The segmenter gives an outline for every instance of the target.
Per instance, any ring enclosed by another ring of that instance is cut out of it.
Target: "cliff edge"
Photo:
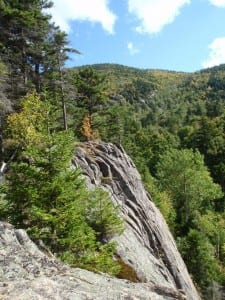
[[[121,216],[125,221],[125,232],[121,235],[112,238],[118,242],[117,255],[120,260],[135,276],[135,283],[125,279],[113,278],[104,274],[96,274],[88,271],[70,267],[63,264],[58,261],[48,253],[39,249],[29,238],[24,230],[16,229],[8,223],[0,222],[0,300],[68,299],[81,300],[79,299],[114,300],[126,299],[133,300],[137,299],[148,300],[196,300],[200,299],[175,244],[174,240],[161,214],[152,202],[150,197],[143,187],[140,176],[132,161],[126,154],[121,146],[102,142],[89,142],[80,144],[72,161],[73,165],[81,168],[86,179],[88,187],[101,187],[110,193],[113,202],[120,207]]]
[[[169,288],[175,289],[183,292],[189,300],[197,300],[199,297],[188,273],[185,265],[178,251],[173,238],[163,217],[152,201],[150,196],[146,191],[142,183],[140,175],[131,159],[127,155],[121,146],[102,142],[91,142],[84,143],[77,148],[77,152],[74,158],[73,163],[81,168],[86,178],[89,187],[95,186],[100,186],[109,192],[115,204],[119,205],[121,214],[126,223],[126,228],[123,234],[115,238],[118,244],[117,253],[120,258],[128,265],[134,269],[140,282],[149,282],[153,284],[159,284]]]

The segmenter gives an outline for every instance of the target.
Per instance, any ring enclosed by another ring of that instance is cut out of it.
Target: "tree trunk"
[[[60,57],[60,53],[58,53],[58,69],[60,77],[60,82],[61,98],[62,110],[63,116],[63,120],[64,130],[67,130],[68,129],[67,120],[66,106],[65,102],[64,85],[63,73],[61,68]]]

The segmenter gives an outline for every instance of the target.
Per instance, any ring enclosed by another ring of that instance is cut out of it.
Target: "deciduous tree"
[[[211,208],[213,200],[223,196],[220,186],[214,183],[204,163],[203,156],[197,151],[186,149],[180,150],[172,149],[162,154],[157,165],[157,178],[162,190],[164,190],[168,192],[172,199],[179,219],[177,221],[180,227],[181,231],[186,231],[195,217],[196,211],[204,211]]]

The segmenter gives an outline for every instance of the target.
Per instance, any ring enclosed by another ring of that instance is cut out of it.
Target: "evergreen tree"
[[[60,31],[58,27],[51,26],[48,36],[48,58],[44,65],[46,65],[45,80],[46,82],[45,87],[48,91],[48,92],[57,103],[59,97],[60,99],[62,110],[63,123],[63,127],[66,131],[68,129],[68,125],[66,103],[65,79],[65,75],[64,64],[68,57],[68,53],[72,53],[81,54],[78,50],[68,47],[68,42],[66,33]]]
[[[10,100],[7,95],[8,85],[7,83],[8,79],[8,74],[6,65],[0,60],[0,144],[1,144],[3,138],[1,134],[4,126],[5,120],[6,115],[12,111],[12,104]],[[1,145],[0,147],[0,162],[2,158],[1,151]]]
[[[45,55],[45,38],[48,33],[50,16],[43,13],[43,9],[49,8],[52,4],[49,0],[39,1],[35,0],[29,1],[25,1],[21,0],[17,1],[5,0],[0,3],[0,30],[1,56],[3,60],[9,68],[11,87],[13,93],[13,97],[18,98],[20,95],[25,93],[30,83],[36,82],[36,88],[39,89],[39,81],[40,65],[43,64],[43,60]],[[36,79],[32,80],[34,76]]]
[[[108,272],[112,274],[116,273],[119,269],[112,257],[116,247],[115,243],[107,243],[107,235],[122,232],[122,223],[118,216],[117,210],[110,201],[105,192],[101,191],[88,191],[79,171],[71,167],[70,163],[74,150],[74,139],[71,131],[58,131],[54,130],[55,118],[54,109],[50,103],[42,102],[37,94],[30,94],[24,99],[21,111],[8,116],[8,133],[11,138],[11,144],[19,148],[16,162],[11,163],[7,178],[6,192],[4,197],[8,202],[9,221],[17,226],[27,229],[31,237],[42,240],[56,253],[62,257],[65,261],[77,266]]]
[[[78,107],[82,108],[86,111],[83,120],[83,124],[81,129],[83,134],[86,138],[91,139],[95,138],[95,134],[93,126],[93,114],[99,110],[103,105],[105,105],[108,99],[106,92],[105,77],[100,74],[91,67],[87,67],[87,68],[79,70],[79,72],[75,73],[73,77],[73,82],[75,87],[77,91],[76,104]]]
[[[68,52],[72,52],[79,53],[79,51],[68,47],[67,35],[63,32],[51,22],[51,16],[46,13],[46,9],[52,7],[52,2],[47,0],[42,1],[38,0],[26,1],[21,0],[17,1],[0,1],[0,42],[1,46],[0,50],[1,58],[5,63],[9,70],[9,78],[11,95],[10,97],[17,102],[21,95],[25,95],[27,92],[35,89],[39,94],[44,91],[51,89],[51,96],[54,96],[55,102],[59,96],[62,108],[64,128],[67,129],[65,101],[63,68]]]
[[[174,204],[173,204],[177,214],[178,232],[185,234],[195,218],[197,210],[202,212],[202,213],[208,209],[212,209],[213,200],[223,196],[220,186],[214,183],[204,163],[203,158],[199,152],[195,152],[187,149],[179,150],[175,149],[171,149],[162,154],[157,165],[157,173],[156,173],[159,185],[161,189],[168,192],[172,199]]]
[[[194,276],[194,279],[201,288],[204,293],[207,287],[208,288],[212,281],[220,282],[220,283],[224,281],[223,277],[225,276],[222,273],[219,265],[215,258],[214,253],[214,248],[207,238],[198,231],[194,229],[191,229],[185,238],[183,238],[178,241],[179,249],[183,257],[187,264],[189,272]]]

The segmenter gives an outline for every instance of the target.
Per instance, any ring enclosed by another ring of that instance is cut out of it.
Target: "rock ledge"
[[[162,216],[143,187],[140,176],[132,161],[126,154],[121,146],[100,142],[82,143],[77,149],[73,161],[73,165],[82,169],[89,188],[100,186],[110,193],[113,202],[119,205],[121,216],[125,221],[125,232],[120,236],[114,237],[118,244],[117,254],[125,264],[129,266],[136,272],[138,283],[133,283],[128,280],[113,278],[105,274],[96,274],[85,270],[72,268],[62,264],[43,248],[40,250],[29,238],[24,230],[15,228],[8,223],[0,222],[0,300],[39,300],[64,299],[78,300],[82,299],[97,300],[173,300],[177,299],[184,300],[196,300],[200,299],[188,273],[185,265],[177,249],[172,236]]]

